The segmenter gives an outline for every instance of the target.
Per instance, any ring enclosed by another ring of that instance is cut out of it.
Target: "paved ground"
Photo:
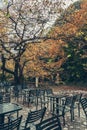
[[[71,123],[70,119],[70,115],[68,112],[66,115],[66,124],[67,125],[63,126],[62,121],[62,119],[60,119],[61,121],[62,129],[65,130],[87,130],[86,123],[86,119],[83,111],[81,107],[80,119],[78,116],[77,108],[75,111],[75,121],[74,119]],[[23,109],[20,111],[20,116],[22,113],[23,117],[23,120],[26,119],[27,115],[30,110],[35,110],[36,108],[34,104],[31,104],[28,108],[27,105],[23,105],[22,102],[18,102],[20,104],[18,105],[21,105]],[[67,91],[69,93],[78,92],[78,93],[82,92],[84,96],[86,93],[87,95],[87,92],[84,90],[79,90],[81,89],[77,90],[73,90],[65,89],[65,91],[63,90],[62,89],[57,91],[57,89],[55,88],[53,89],[55,93],[62,93],[63,91],[63,93]],[[50,116],[49,111],[48,109],[45,116],[45,118],[49,118],[47,117]],[[12,102],[17,102],[17,101],[13,99],[12,98]],[[34,130],[33,126],[32,129],[33,130]]]

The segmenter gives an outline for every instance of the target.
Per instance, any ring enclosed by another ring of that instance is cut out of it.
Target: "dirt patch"
[[[50,88],[52,88],[54,92],[57,92],[61,90],[63,91],[72,90],[78,91],[77,90],[87,91],[87,87],[77,86],[53,86]]]

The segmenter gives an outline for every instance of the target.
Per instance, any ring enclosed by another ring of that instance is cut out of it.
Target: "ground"
[[[51,87],[55,93],[56,92],[61,90],[65,91],[63,90],[67,91],[68,90],[73,90],[78,91],[76,90],[83,91],[87,91],[87,86],[82,87],[84,86],[74,86],[76,85],[72,86],[64,85],[60,85],[58,86],[51,86]]]

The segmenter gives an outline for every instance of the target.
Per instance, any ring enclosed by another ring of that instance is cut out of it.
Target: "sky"
[[[44,33],[47,33],[48,32],[50,27],[54,24],[55,20],[57,19],[59,14],[57,13],[56,13],[52,15],[50,19],[49,17],[49,20],[45,26],[44,29]],[[66,8],[71,4],[77,1],[80,1],[78,0],[62,0],[66,3],[65,6],[62,7]],[[3,5],[2,1],[4,0],[0,0],[0,9],[4,8],[2,7],[5,6],[5,2]],[[54,3],[58,1],[62,1],[60,0],[48,0],[51,1]],[[43,0],[37,0],[37,1],[41,2],[39,1],[45,1]]]
[[[67,7],[72,3],[78,0],[64,0],[65,4],[66,3],[65,7]],[[0,0],[0,9],[2,9],[4,5],[3,3],[2,5],[2,0]],[[58,1],[56,0],[48,0],[51,1]],[[40,1],[42,0],[37,0]]]
[[[55,13],[55,16],[51,17],[51,18],[47,24],[46,24],[44,32],[45,33],[49,31],[50,27],[54,24],[55,20],[59,17],[58,16],[57,17]],[[78,0],[64,0],[65,4],[66,3],[64,8],[66,8],[71,4],[77,1],[80,1]],[[58,0],[56,0],[56,1],[57,1]],[[46,29],[46,32],[45,31]]]

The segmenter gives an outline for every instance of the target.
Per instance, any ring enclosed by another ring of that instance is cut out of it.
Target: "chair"
[[[81,98],[80,102],[84,112],[86,117],[86,126],[87,124],[87,98],[83,97],[85,98]]]
[[[3,103],[9,103],[11,99],[10,96],[9,92],[8,94],[4,95],[5,96],[2,95],[1,99],[0,97],[0,101],[1,105]]]
[[[52,117],[51,117],[47,119],[46,119],[37,125],[36,126],[36,130],[62,130],[59,118],[57,117],[59,116],[54,116]]]
[[[65,125],[65,116],[67,112],[70,112],[71,118],[71,123],[74,118],[74,113],[75,105],[74,107],[75,99],[77,97],[73,96],[68,96],[64,99],[66,100],[62,100],[62,104],[58,104],[56,103],[54,104],[54,108],[53,115],[58,115],[59,117],[63,117],[63,125]]]
[[[3,99],[3,95],[0,91],[0,103],[2,103]]]
[[[34,125],[37,121],[42,122],[43,119],[46,111],[46,107],[43,108],[35,111],[30,111],[28,114],[27,119],[23,122],[22,123],[21,128],[26,129],[30,124],[34,123]]]
[[[26,128],[22,130],[30,130],[30,127]]]
[[[49,89],[46,89],[46,94],[48,95],[52,95],[53,94],[53,90],[51,88],[47,88]]]
[[[13,121],[7,123],[1,124],[0,125],[0,130],[19,130],[21,121],[22,120],[22,116],[19,117]]]
[[[15,112],[7,113],[6,115],[8,119],[8,122],[10,122],[14,120],[18,117],[18,112],[16,110]],[[11,103],[17,106],[19,106],[19,105],[15,103]]]
[[[44,101],[45,103],[45,89],[40,89],[39,92],[39,97],[37,94],[38,100],[40,99],[41,108],[45,107]],[[44,106],[42,105],[44,104]]]
[[[80,101],[82,97],[82,93],[76,95],[75,105],[78,109],[78,115],[80,118],[80,103],[81,105]]]
[[[47,109],[49,105],[49,102],[51,102],[51,98],[49,98],[49,95],[53,95],[53,92],[52,89],[46,89],[45,91],[46,91],[46,94],[44,94],[44,98],[41,98],[41,108],[44,105],[44,108],[46,106],[47,103]],[[52,105],[50,104],[50,105]],[[50,107],[51,107],[51,106]]]
[[[30,103],[34,102],[36,105],[36,90],[31,90],[23,94],[23,104],[26,104],[27,102],[29,108]]]

